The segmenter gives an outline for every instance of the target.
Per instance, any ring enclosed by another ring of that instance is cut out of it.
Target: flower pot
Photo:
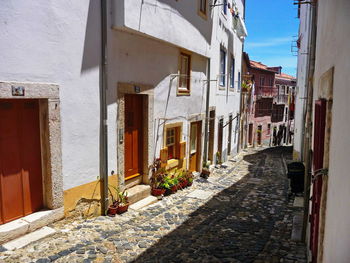
[[[114,216],[115,216],[116,212],[117,214],[118,208],[118,207],[114,205],[110,205],[108,208],[107,215]]]
[[[167,196],[171,194],[172,194],[172,193],[171,189],[166,189],[164,195]]]
[[[176,193],[177,191],[177,187],[179,186],[175,185],[171,187],[171,193]]]
[[[185,180],[181,183],[181,186],[183,189],[187,187],[188,186],[188,182],[189,181]]]
[[[188,187],[192,186],[193,182],[192,181],[190,182],[189,180],[187,185]]]
[[[117,214],[121,214],[127,211],[129,206],[129,204],[122,204],[118,206],[117,210]]]
[[[164,194],[166,190],[164,189],[154,188],[151,190],[151,194],[154,196],[159,196],[164,195]]]

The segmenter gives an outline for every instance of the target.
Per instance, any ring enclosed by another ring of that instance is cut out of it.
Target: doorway
[[[131,179],[142,175],[143,167],[143,118],[144,120],[143,111],[143,96],[139,95],[125,94],[125,114],[124,125],[125,129],[124,134],[124,156],[125,180]]]
[[[260,145],[262,144],[262,126],[260,125],[258,125],[257,130],[257,144]]]
[[[229,116],[229,123],[228,134],[229,132],[228,137],[228,145],[227,154],[230,155],[231,153],[231,148],[232,132],[232,124],[233,118],[231,114]]]
[[[218,128],[218,155],[219,153],[218,160],[216,161],[222,162],[222,154],[223,138],[223,119],[222,117],[219,121]]]
[[[0,101],[0,225],[33,213],[43,208],[43,195],[41,154],[40,129],[39,101],[34,99],[22,99],[20,100],[10,99]]]
[[[200,171],[201,148],[201,137],[202,123],[203,122],[200,121],[196,122],[192,122],[190,128],[190,151],[189,170],[192,171]]]
[[[248,129],[248,144],[251,145],[253,144],[253,125],[254,124],[250,123]]]
[[[212,164],[213,162],[214,146],[214,142],[215,124],[215,110],[211,110],[209,116],[210,117],[209,124],[209,137],[208,154],[208,160],[210,160]]]

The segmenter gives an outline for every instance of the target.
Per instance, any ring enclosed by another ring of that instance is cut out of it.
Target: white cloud
[[[280,38],[275,38],[267,39],[266,41],[260,42],[250,42],[248,40],[246,44],[247,48],[265,47],[270,47],[279,46],[284,44],[291,43],[293,39],[292,37],[282,37]]]

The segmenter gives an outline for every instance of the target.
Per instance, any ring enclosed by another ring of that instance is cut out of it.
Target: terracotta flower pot
[[[117,213],[118,209],[118,207],[114,205],[110,205],[107,212],[108,215],[113,216]]]
[[[175,185],[171,187],[171,191],[172,193],[176,193],[177,191],[177,187],[179,186]]]
[[[121,214],[127,211],[129,206],[129,204],[122,204],[118,206],[117,210],[117,214]]]
[[[151,190],[151,194],[154,196],[159,196],[164,195],[164,194],[166,190],[164,189],[154,188]]]
[[[189,180],[187,185],[188,187],[192,186],[193,182],[193,180],[191,183]]]

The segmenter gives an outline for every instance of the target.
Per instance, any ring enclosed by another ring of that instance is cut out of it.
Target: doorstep
[[[35,231],[37,229],[59,220],[64,217],[64,208],[62,207],[57,209],[51,210],[45,210],[39,211],[24,217],[2,225],[0,225],[0,244],[7,242],[25,234]]]

